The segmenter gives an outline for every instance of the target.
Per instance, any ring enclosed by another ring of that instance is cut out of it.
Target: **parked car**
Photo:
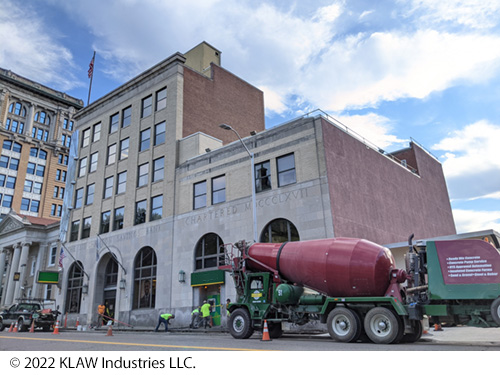
[[[11,306],[0,313],[0,331],[3,331],[6,327],[10,327],[11,324],[17,322],[19,331],[28,331],[34,321],[34,328],[41,328],[45,331],[50,331],[55,324],[58,316],[61,313],[56,309],[54,310],[50,308],[44,308],[43,303],[39,301],[27,300],[22,300],[22,301]]]

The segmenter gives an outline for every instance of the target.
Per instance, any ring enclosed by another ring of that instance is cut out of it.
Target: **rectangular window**
[[[156,92],[156,111],[158,111],[166,107],[167,101],[167,88],[164,88]]]
[[[57,205],[56,204],[52,204],[51,207],[51,211],[50,215],[53,216],[57,215],[56,214]]]
[[[119,207],[121,208],[116,208],[114,212],[113,231],[118,230],[123,228],[124,216],[124,207]]]
[[[19,159],[13,158],[11,158],[10,161],[9,169],[16,171],[18,170],[19,164]]]
[[[87,157],[85,157],[81,159],[80,158],[79,167],[78,177],[82,177],[86,174],[87,166]]]
[[[78,240],[79,229],[80,225],[80,220],[75,220],[77,221],[73,221],[71,225],[70,236],[70,242]]]
[[[11,208],[12,204],[13,197],[12,195],[8,195],[4,194],[2,200],[1,193],[0,195],[1,205],[2,207]]]
[[[113,176],[106,178],[104,182],[104,190],[103,197],[104,199],[109,198],[111,197],[113,192],[114,178]]]
[[[30,192],[31,194],[33,187],[33,181],[27,180],[25,180],[24,189],[22,189],[26,192]]]
[[[95,188],[95,184],[91,184],[87,186],[86,199],[86,205],[88,205],[93,204],[94,198]]]
[[[100,230],[100,234],[104,233],[108,233],[110,229],[110,211],[106,211],[101,214],[101,221]]]
[[[120,151],[119,160],[123,160],[127,158],[128,158],[129,152],[129,138],[126,138],[120,142]]]
[[[164,196],[161,195],[154,197],[151,200],[151,212],[150,221],[161,219],[163,215],[162,211],[163,205],[163,197]]]
[[[142,113],[141,117],[144,118],[152,114],[152,96],[150,95],[142,100]]]
[[[90,237],[91,225],[92,217],[86,217],[88,218],[84,218],[82,228],[82,234],[81,239]]]
[[[140,165],[138,168],[138,175],[137,186],[139,187],[147,185],[148,183],[149,163],[147,163]]]
[[[212,179],[212,204],[216,204],[220,203],[225,202],[226,198],[225,191],[226,193],[226,184],[225,177],[224,175]]]
[[[163,122],[156,125],[155,126],[154,145],[154,146],[165,143],[166,124],[167,123]]]
[[[94,153],[90,156],[90,160],[89,173],[94,172],[97,170],[98,160],[98,152]]]
[[[119,120],[119,114],[117,113],[111,116],[110,117],[110,123],[109,132],[110,134],[115,132],[118,130]]]
[[[126,187],[127,171],[120,173],[117,176],[117,185],[116,194],[118,194],[125,193],[126,189]]]
[[[37,165],[35,174],[40,177],[42,177],[44,176],[45,166],[41,165]],[[65,182],[65,171],[63,171],[64,179]]]
[[[9,161],[9,157],[3,155],[1,156],[0,157],[0,167],[4,168],[8,168]],[[29,162],[28,166],[30,164]]]
[[[54,266],[56,261],[57,255],[57,247],[55,246],[51,247],[51,248],[48,260],[48,266]]]
[[[282,157],[277,158],[277,166],[278,182],[278,186],[280,187],[296,183],[296,175],[294,158],[294,154],[290,154]]]
[[[28,211],[30,206],[30,199],[24,198],[22,198],[21,205],[21,207],[20,207],[22,211]]]
[[[101,128],[101,123],[99,122],[93,126],[93,134],[92,138],[93,142],[96,142],[100,140]]]
[[[12,176],[7,176],[5,186],[6,188],[15,189],[16,179],[16,177]],[[36,193],[39,194],[41,193]]]
[[[153,162],[153,171],[152,182],[154,182],[159,181],[164,179],[164,157],[160,157],[162,158],[155,159]]]
[[[115,144],[111,144],[113,145],[108,146],[107,162],[107,166],[108,165],[115,163],[116,159],[117,145]]]
[[[261,163],[255,165],[255,184],[256,192],[259,192],[271,189],[271,178],[270,161],[265,162]]]
[[[39,194],[39,196],[42,192],[42,183],[38,182],[34,182],[33,185],[33,193],[35,194]],[[64,190],[63,187],[62,190]]]
[[[151,133],[150,129],[147,129],[142,131],[141,130],[140,137],[139,152],[149,149],[150,145],[150,137]]]
[[[90,141],[90,128],[86,129],[82,132],[82,147],[85,147],[89,145]]]
[[[193,209],[197,209],[201,208],[206,207],[206,193],[207,195],[206,186],[206,181],[203,181],[198,183],[194,184],[193,195],[194,199],[193,200]]]
[[[134,225],[140,224],[146,222],[146,218],[147,202],[146,200],[141,200],[143,201],[136,202],[135,212]]]
[[[122,128],[128,127],[131,123],[131,119],[132,109],[133,108],[129,107],[125,109],[124,109],[122,113]]]
[[[6,177],[6,175],[0,174],[0,187],[3,187],[5,183]]]
[[[83,188],[79,188],[81,189],[77,189],[75,193],[75,204],[74,208],[77,209],[82,207],[83,199]]]

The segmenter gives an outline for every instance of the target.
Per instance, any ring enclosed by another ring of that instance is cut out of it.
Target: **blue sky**
[[[222,66],[264,91],[268,128],[318,108],[333,116],[378,146],[389,151],[405,147],[413,137],[441,161],[445,174],[458,233],[487,229],[500,230],[500,0],[359,0],[275,1],[238,0],[172,1],[150,0],[3,0],[0,12],[0,66],[86,101],[89,83],[87,71],[94,49],[97,53],[91,100],[97,99],[141,72],[176,52],[185,52],[204,40],[222,50]]]

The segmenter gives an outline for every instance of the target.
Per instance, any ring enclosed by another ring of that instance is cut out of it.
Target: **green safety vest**
[[[210,304],[207,303],[205,304],[201,307],[202,316],[205,317],[209,316],[210,314]]]
[[[170,314],[166,313],[168,314],[163,314],[159,315],[164,319],[167,320],[173,316],[174,315]]]

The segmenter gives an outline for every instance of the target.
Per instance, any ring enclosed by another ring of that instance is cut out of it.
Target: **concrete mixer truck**
[[[397,269],[392,253],[386,248],[364,239],[338,238],[282,243],[256,243],[250,246],[243,241],[226,246],[226,263],[220,268],[232,273],[238,299],[229,306],[230,315],[228,326],[231,335],[237,339],[248,339],[255,330],[262,330],[266,323],[271,339],[282,336],[284,323],[303,325],[311,321],[318,321],[325,324],[331,337],[339,342],[354,342],[366,337],[374,343],[385,344],[417,341],[423,333],[422,321],[425,314],[441,322],[482,326],[500,326],[500,252],[488,242],[478,240],[429,241],[413,246],[412,235],[409,239],[409,249],[405,257],[406,269]]]

